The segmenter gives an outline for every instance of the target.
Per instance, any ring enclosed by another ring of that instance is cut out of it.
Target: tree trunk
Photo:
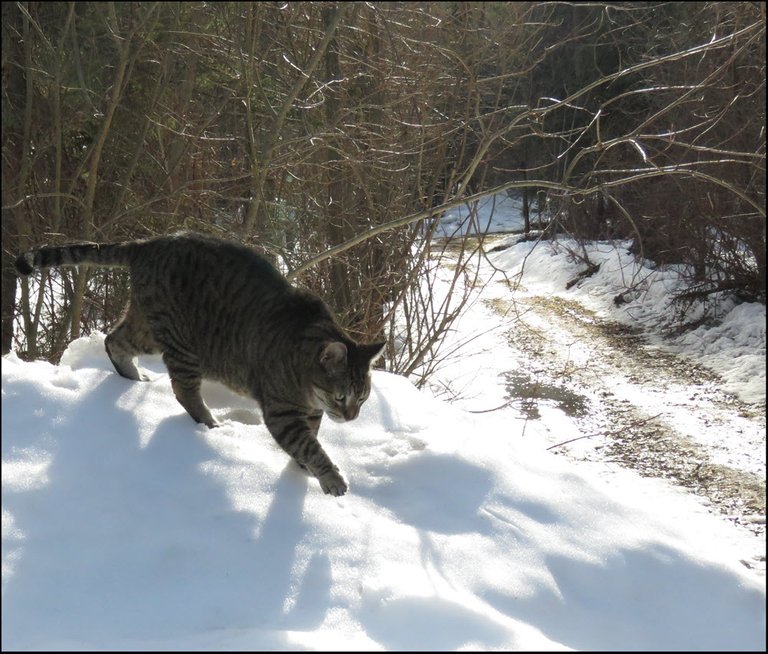
[[[523,206],[524,228],[524,232],[526,236],[530,234],[530,215],[529,198],[528,187],[524,186],[522,190],[523,196]],[[523,180],[527,180],[527,162],[522,160],[521,164]]]
[[[349,186],[344,180],[343,162],[332,164],[340,156],[333,147],[328,147],[326,151],[327,173],[327,205],[326,214],[328,218],[328,235],[332,246],[346,241],[348,229],[345,220],[345,210],[348,206],[346,194]],[[351,297],[348,273],[343,262],[336,258],[330,262],[331,274],[331,293],[333,308],[338,313],[342,313],[350,307]],[[341,75],[337,40],[333,37],[328,43],[325,55],[326,74],[329,81],[341,79]],[[327,125],[332,125],[336,123],[341,105],[338,88],[330,85],[325,104]],[[324,25],[327,31],[331,30],[339,10],[335,8],[325,8],[323,12]]]
[[[11,349],[13,341],[13,329],[15,309],[15,300],[17,285],[17,277],[14,267],[14,253],[17,249],[17,240],[11,232],[10,225],[11,217],[3,214],[2,223],[2,291],[0,305],[2,324],[1,336],[2,354],[7,354]]]
[[[111,94],[100,129],[91,154],[81,227],[81,236],[86,240],[92,240],[95,230],[93,209],[103,149],[110,131],[115,112],[122,96],[127,70],[131,61],[132,43],[134,36],[144,22],[143,20],[128,34],[123,38],[114,37],[118,48],[119,57]],[[72,319],[70,333],[71,341],[79,337],[87,275],[87,267],[81,267],[74,275],[74,294],[72,300]],[[147,12],[145,21],[157,6],[154,4]],[[115,8],[110,4],[113,15]]]

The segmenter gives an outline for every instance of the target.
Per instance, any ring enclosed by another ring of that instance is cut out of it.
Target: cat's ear
[[[320,355],[320,362],[324,369],[330,374],[340,371],[346,366],[347,358],[347,348],[345,344],[337,341],[333,341],[324,346]]]
[[[368,362],[369,366],[373,364],[381,355],[387,342],[381,342],[372,344],[358,345],[358,350],[360,359],[365,362]]]

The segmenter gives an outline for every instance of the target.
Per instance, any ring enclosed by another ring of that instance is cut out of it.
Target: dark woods
[[[36,245],[82,241],[115,241],[187,228],[234,238],[257,247],[289,272],[318,254],[386,223],[508,182],[525,195],[531,212],[550,215],[549,231],[581,239],[631,239],[635,253],[659,264],[687,264],[693,284],[688,293],[702,297],[723,292],[765,301],[765,5],[761,3],[386,3],[10,2],[2,4],[2,230],[2,347],[28,357],[58,358],[70,339],[114,323],[125,301],[128,286],[123,274],[93,269],[46,274],[35,285],[17,280],[11,265],[17,253]],[[395,312],[408,317],[407,345],[387,352],[393,368],[409,373],[430,353],[462,304],[432,307],[428,292],[442,248],[428,239],[430,220],[421,220],[375,234],[302,272],[295,281],[324,296],[353,336],[368,343],[391,329]],[[457,289],[478,240],[467,239],[451,252]]]

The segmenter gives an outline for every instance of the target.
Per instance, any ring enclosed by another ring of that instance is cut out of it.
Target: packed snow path
[[[601,264],[600,273],[566,289],[566,283],[585,267],[569,258],[565,249],[549,243],[518,243],[515,236],[485,243],[494,252],[479,264],[481,280],[475,283],[475,295],[449,337],[446,349],[457,353],[430,382],[432,390],[472,412],[497,412],[512,424],[511,433],[572,459],[600,462],[608,468],[623,467],[649,477],[662,478],[697,495],[712,512],[756,536],[753,555],[742,561],[745,566],[765,571],[765,415],[764,411],[765,347],[764,307],[737,305],[719,328],[688,333],[674,341],[660,337],[660,325],[672,323],[661,312],[672,312],[667,291],[677,283],[674,272],[649,271],[614,244],[595,245],[589,256]],[[611,301],[628,276],[650,278],[624,316]],[[697,339],[710,345],[706,357],[689,343]],[[725,372],[727,379],[715,373],[712,368]],[[753,400],[743,402],[734,392]]]
[[[577,302],[560,297],[544,297],[519,291],[505,312],[513,311],[518,321],[505,334],[511,346],[521,352],[522,366],[506,373],[509,398],[529,418],[536,419],[541,402],[556,406],[570,416],[591,442],[553,443],[555,451],[570,451],[579,456],[617,460],[647,476],[666,477],[711,501],[714,506],[740,524],[757,531],[765,531],[765,457],[760,457],[765,437],[765,413],[742,402],[722,390],[722,381],[711,371],[684,358],[649,345],[639,330],[601,319]],[[497,301],[494,308],[503,310]]]

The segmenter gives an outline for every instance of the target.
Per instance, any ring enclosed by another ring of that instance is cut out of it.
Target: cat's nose
[[[359,412],[359,406],[355,405],[350,407],[345,408],[344,412],[344,416],[347,421],[353,420],[358,416]]]

